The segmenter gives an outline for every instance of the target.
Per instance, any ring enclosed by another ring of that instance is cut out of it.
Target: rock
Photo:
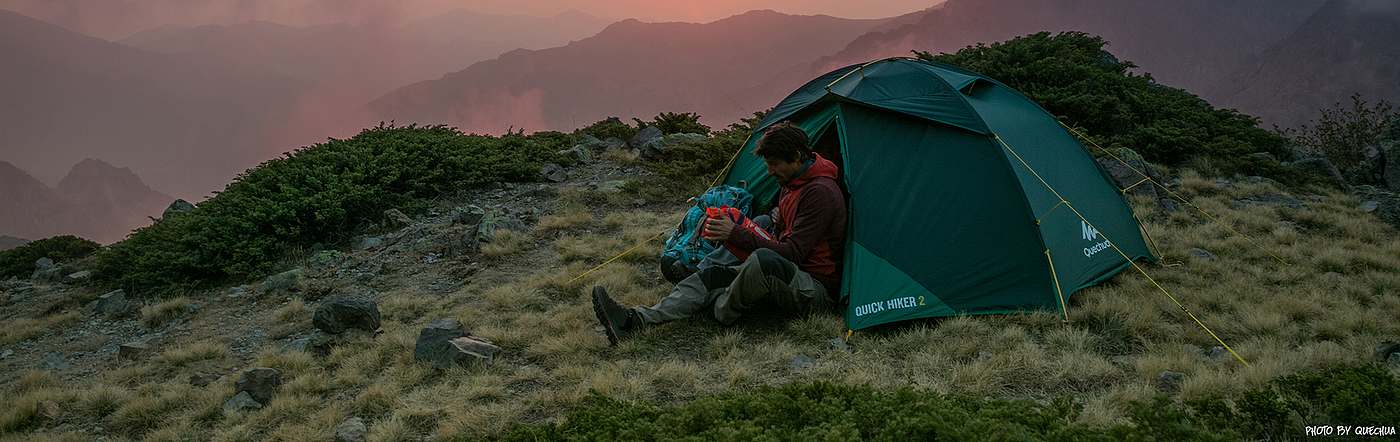
[[[281,373],[277,369],[262,367],[243,372],[235,384],[235,393],[248,393],[251,399],[261,404],[265,404],[269,402],[274,392],[282,384]]]
[[[1324,156],[1318,155],[1289,163],[1284,163],[1285,166],[1293,168],[1325,177],[1343,181],[1342,174],[1334,164]]]
[[[1168,371],[1164,371],[1159,373],[1156,379],[1156,387],[1161,391],[1168,394],[1175,394],[1181,392],[1188,377],[1183,373]]]
[[[610,181],[605,181],[598,184],[596,189],[600,192],[609,193],[615,193],[620,191],[620,189],[628,182],[620,180],[612,180]]]
[[[0,359],[8,358],[10,356],[14,354],[13,350],[6,349],[3,353],[0,353]]]
[[[1187,254],[1193,257],[1205,260],[1209,262],[1216,262],[1219,260],[1214,255],[1207,251],[1199,248],[1194,248],[1186,250]]]
[[[1380,207],[1380,203],[1376,201],[1367,201],[1360,204],[1356,209],[1369,213],[1376,211]]]
[[[189,212],[195,209],[194,205],[182,199],[175,199],[165,210],[162,215],[162,220],[168,220],[173,218],[176,216]]]
[[[580,144],[566,150],[560,151],[558,153],[580,163],[587,164],[591,164],[593,160],[592,152],[587,148]]]
[[[383,240],[378,237],[369,237],[365,236],[360,238],[355,244],[355,248],[361,251],[376,247],[382,244]]]
[[[633,204],[638,207],[646,206],[647,202],[645,199],[641,199],[639,198],[640,199],[635,199],[633,200]]]
[[[789,368],[789,372],[794,373],[801,370],[813,367],[815,362],[811,358],[804,354],[799,354],[790,361]]]
[[[601,140],[591,135],[584,135],[576,146],[577,147],[581,147],[596,152],[604,150],[610,146],[610,143]],[[617,139],[614,137],[610,137],[610,139]]]
[[[323,300],[314,312],[313,321],[313,326],[328,333],[340,333],[350,328],[355,328],[371,332],[379,328],[381,324],[379,311],[375,302],[368,299],[338,295],[334,295]]]
[[[1210,351],[1208,355],[1209,359],[1216,361],[1220,361],[1224,359],[1231,357],[1231,353],[1225,347],[1221,346],[1214,346]]]
[[[39,362],[39,367],[45,370],[54,371],[59,371],[67,369],[71,366],[71,362],[59,352],[50,352]]]
[[[452,223],[455,225],[477,225],[483,220],[486,214],[485,210],[475,205],[470,205],[454,209],[452,216]]]
[[[494,363],[495,356],[502,350],[485,339],[470,337],[462,337],[447,341],[450,346],[445,354],[451,359],[444,361],[438,361],[436,365],[440,368],[449,367],[454,365],[468,367],[478,364],[490,365]]]
[[[313,255],[310,260],[311,267],[316,268],[328,268],[339,264],[344,258],[344,253],[337,250],[323,250]]]
[[[91,317],[91,316],[104,315],[115,312],[125,307],[126,301],[124,290],[119,289],[100,296],[95,300],[84,306],[81,310],[84,315]]]
[[[291,287],[305,278],[305,273],[300,269],[293,269],[268,277],[263,283],[263,290],[267,293],[276,293]]]
[[[1386,341],[1377,345],[1373,351],[1373,363],[1384,365],[1389,363],[1393,360],[1395,356],[1400,355],[1400,343],[1392,341]]]
[[[66,284],[73,284],[90,277],[92,272],[88,270],[84,270],[68,274],[64,277],[62,282]]]
[[[686,143],[700,142],[707,138],[699,134],[673,134],[646,142],[640,148],[640,154],[642,158],[654,160],[664,158],[670,148]]]
[[[59,406],[55,401],[41,401],[37,404],[36,408],[37,416],[47,421],[57,421],[62,415]]]
[[[43,257],[36,260],[35,264],[36,270],[44,270],[52,267],[56,264],[51,258]]]
[[[66,276],[78,271],[70,265],[60,263],[49,266],[45,268],[38,268],[30,275],[30,280],[36,283],[58,283],[63,281]]]
[[[354,417],[346,420],[337,426],[335,436],[335,442],[366,442],[367,428],[362,419],[358,417]]]
[[[639,131],[628,141],[628,145],[634,149],[641,149],[647,144],[657,139],[662,137],[662,132],[657,126],[649,126]]]
[[[610,151],[618,150],[622,150],[626,148],[626,142],[616,137],[609,137],[602,141],[607,144],[605,150]]]
[[[1119,189],[1129,189],[1127,193],[1157,197],[1156,186],[1151,182],[1144,182],[1144,174],[1156,181],[1160,182],[1160,177],[1153,166],[1145,161],[1138,153],[1126,148],[1117,148],[1112,154],[1119,159],[1109,156],[1102,157],[1095,159],[1109,174]]]
[[[414,356],[415,361],[431,363],[441,369],[450,368],[450,363],[442,363],[454,360],[453,349],[449,341],[467,336],[468,332],[460,322],[451,318],[443,318],[433,322],[423,328],[415,345]]]
[[[976,359],[978,361],[986,361],[991,359],[995,357],[995,353],[987,350],[979,350]]]
[[[119,347],[118,358],[123,359],[135,359],[135,358],[149,349],[149,345],[142,342],[132,342],[123,344]]]
[[[414,224],[413,219],[404,214],[400,211],[396,209],[389,209],[384,212],[385,217],[390,221],[408,225]]]
[[[246,409],[261,409],[263,404],[253,399],[248,391],[241,391],[223,405],[223,409],[226,411],[234,412]]]
[[[548,163],[541,166],[539,174],[542,179],[555,183],[562,182],[568,179],[568,174],[562,166],[552,163]]]
[[[849,346],[845,339],[839,338],[835,338],[828,341],[827,340],[828,348],[834,351],[845,351],[849,350]]]
[[[189,381],[190,385],[201,388],[205,387],[214,382],[218,381],[222,376],[200,372],[190,374],[188,381]]]

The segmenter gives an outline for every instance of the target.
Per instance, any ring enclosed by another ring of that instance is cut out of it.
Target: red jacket
[[[793,262],[824,285],[832,300],[839,299],[840,282],[846,232],[847,212],[844,197],[836,182],[837,168],[834,163],[813,153],[814,159],[798,177],[782,185],[774,225],[776,241],[769,241],[737,226],[732,230],[728,243],[740,249],[750,251],[766,247]]]

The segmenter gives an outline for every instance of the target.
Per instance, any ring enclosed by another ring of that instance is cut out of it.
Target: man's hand
[[[735,223],[726,216],[721,216],[717,218],[707,218],[704,229],[705,236],[709,239],[721,242],[725,242],[729,238]]]

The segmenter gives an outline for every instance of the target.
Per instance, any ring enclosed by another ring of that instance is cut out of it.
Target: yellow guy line
[[[1162,184],[1157,182],[1143,172],[1134,168],[1125,161],[1087,137],[1060,121],[1061,125],[1079,137],[1107,154],[1145,178],[1145,181],[1149,181],[1162,189],[1177,199],[1190,206],[1211,220],[1215,222],[1237,236],[1245,240],[1260,250],[1279,261],[1287,266],[1292,266],[1288,262],[1259,245],[1249,238],[1239,233],[1230,227],[1206,212],[1198,206],[1172,191]]]
[[[593,268],[575,277],[567,282],[571,283],[599,269],[629,253],[666,233],[666,231],[664,231],[638,244],[616,256]],[[736,160],[739,154],[744,148],[748,144],[748,140],[752,138],[752,134],[740,147],[712,183],[710,187],[713,188],[726,173]]]
[[[1247,362],[1197,318],[1182,304],[1159,284],[1129,257],[1112,241],[1100,232],[1108,243],[1127,261],[1171,300],[1200,326],[1204,329],[1223,346],[1240,360],[1244,365],[1249,366]],[[998,136],[993,134],[994,138],[1010,152],[1050,190],[1085,223],[1092,229],[1099,230],[1091,223],[1070,204],[1061,197],[1056,190],[1052,187],[1011,148]]]
[[[1050,254],[1050,250],[1046,249],[1045,251],[1052,275],[1055,283],[1056,289],[1061,305],[1063,318],[1062,322],[1068,324],[1067,307],[1059,281]]]

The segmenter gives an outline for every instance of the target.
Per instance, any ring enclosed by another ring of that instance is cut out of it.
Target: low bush
[[[381,124],[342,141],[334,139],[286,154],[239,175],[225,190],[202,202],[189,213],[136,230],[128,239],[117,243],[99,255],[93,268],[98,281],[138,296],[157,296],[194,290],[222,282],[271,274],[278,255],[287,250],[341,242],[374,225],[390,207],[411,214],[426,210],[433,199],[488,182],[533,180],[542,163],[564,161],[557,152],[573,145],[575,136],[554,132],[539,132],[531,135],[511,134],[499,137],[465,134],[447,126],[401,127]]]
[[[101,246],[96,242],[69,235],[37,240],[16,248],[0,252],[0,279],[7,279],[13,277],[24,279],[29,277],[35,269],[35,261],[47,257],[58,263],[64,263],[84,258],[99,250]]]

